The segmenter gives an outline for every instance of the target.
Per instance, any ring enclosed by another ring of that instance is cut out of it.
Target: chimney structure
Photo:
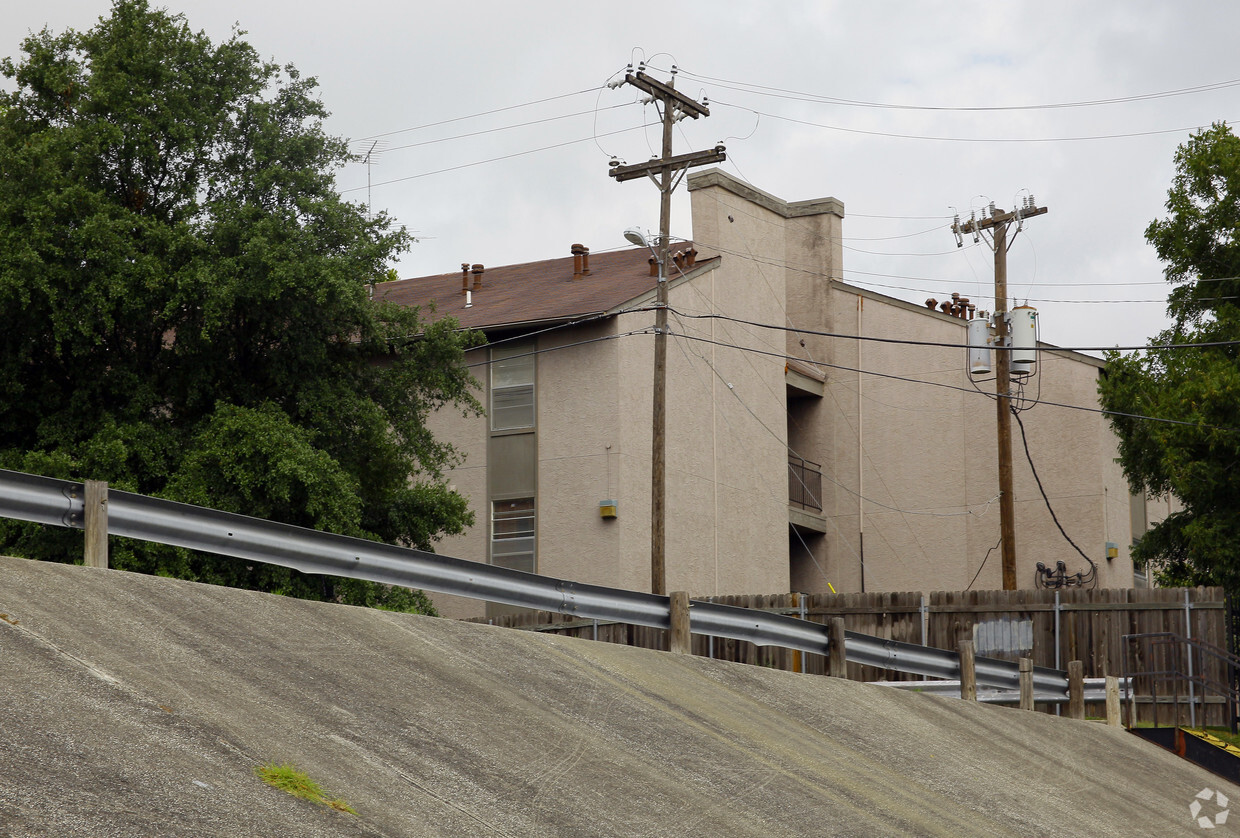
[[[477,291],[483,287],[483,281],[484,265],[480,264],[472,264],[473,284],[473,290]]]
[[[470,287],[470,280],[469,276],[470,270],[470,263],[461,263],[462,273],[462,295],[467,295]]]
[[[925,302],[925,306],[932,311],[937,308],[946,314],[965,320],[973,320],[977,309],[976,305],[970,302],[969,298],[961,296],[958,292],[953,292],[950,300],[940,303],[934,298],[928,298]]]

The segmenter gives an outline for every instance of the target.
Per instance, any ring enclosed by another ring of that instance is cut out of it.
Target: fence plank
[[[1061,590],[1060,669],[1073,659],[1082,661],[1085,677],[1117,676],[1123,672],[1168,668],[1173,662],[1166,647],[1156,647],[1152,653],[1131,647],[1122,640],[1125,634],[1165,631],[1184,634],[1184,589],[1139,589],[1083,590]],[[927,595],[927,644],[934,648],[956,650],[962,640],[973,641],[978,624],[1013,647],[1032,638],[1032,650],[1012,649],[1012,657],[1030,656],[1039,667],[1055,665],[1054,590],[935,592]],[[920,592],[837,593],[805,596],[807,619],[822,625],[839,616],[848,629],[913,644],[921,644]],[[693,638],[693,654],[708,655],[713,645],[715,659],[797,670],[797,656],[789,650],[699,635]],[[1193,637],[1226,648],[1227,632],[1222,590],[1215,588],[1189,589],[1192,612]],[[594,622],[548,611],[521,611],[485,622],[582,638],[594,637]],[[598,637],[600,641],[667,650],[668,631],[613,623],[599,623]],[[782,594],[715,596],[709,599],[723,604],[799,615],[796,596]],[[1175,704],[1169,682],[1160,684],[1158,706],[1147,700],[1136,702],[1138,720],[1171,723],[1179,712],[1187,718],[1186,701]],[[857,680],[914,679],[921,677],[847,662],[847,677]],[[822,676],[831,670],[827,655],[800,655],[801,670]],[[1212,724],[1225,724],[1225,706],[1216,703],[1203,705],[1198,701],[1199,716]],[[1225,675],[1222,664],[1212,659],[1195,663],[1201,676],[1222,681]],[[1138,695],[1150,695],[1149,678],[1137,681]],[[1090,715],[1104,716],[1106,707],[1101,703],[1085,708]]]

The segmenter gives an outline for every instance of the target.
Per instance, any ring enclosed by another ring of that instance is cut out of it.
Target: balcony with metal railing
[[[822,512],[822,482],[821,465],[791,454],[789,454],[789,504],[800,509]]]

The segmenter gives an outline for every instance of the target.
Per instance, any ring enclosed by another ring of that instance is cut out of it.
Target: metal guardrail
[[[959,698],[961,685],[959,680],[937,680],[935,681],[880,681],[871,683],[903,690]],[[1019,691],[996,689],[978,689],[977,694],[977,701],[982,703],[1019,704]],[[1106,701],[1105,678],[1084,678],[1083,703],[1102,703]],[[1066,704],[1070,701],[1066,695],[1055,693],[1043,693],[1034,688],[1034,703]],[[1130,680],[1120,679],[1119,686],[1121,691],[1131,688]]]
[[[342,535],[338,535],[117,490],[108,489],[108,534],[290,567],[305,573],[349,577],[590,618],[667,629],[670,625],[670,597],[572,582]],[[690,614],[692,632],[827,655],[830,644],[828,626],[787,616],[710,602],[692,601]],[[0,516],[65,527],[84,528],[84,483],[0,470]],[[957,653],[847,631],[845,635],[845,659],[860,664],[936,678],[960,678]],[[978,687],[1019,689],[1017,663],[980,657],[974,661]],[[1034,667],[1034,692],[1054,696],[1067,694],[1067,673],[1042,667]]]

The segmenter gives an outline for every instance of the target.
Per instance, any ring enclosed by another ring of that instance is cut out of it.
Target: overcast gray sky
[[[1029,190],[1050,213],[1029,222],[1010,250],[1009,279],[1012,293],[1040,308],[1043,338],[1061,346],[1138,345],[1165,325],[1161,267],[1142,235],[1147,224],[1162,214],[1176,147],[1194,127],[1240,118],[1240,66],[1233,40],[1240,29],[1240,4],[1224,0],[1161,2],[662,2],[591,3],[547,2],[392,3],[385,0],[174,0],[166,6],[218,40],[237,22],[260,53],[318,78],[331,132],[377,150],[370,171],[372,201],[422,238],[396,267],[404,277],[455,271],[463,261],[497,265],[564,256],[578,240],[596,251],[624,246],[620,231],[634,224],[657,228],[658,194],[645,180],[618,184],[606,175],[611,154],[638,163],[658,145],[654,111],[637,103],[634,89],[604,87],[628,62],[645,58],[662,78],[673,63],[682,69],[677,88],[711,101],[711,118],[680,122],[677,153],[727,143],[729,172],[789,202],[834,196],[846,204],[844,278],[859,285],[916,302],[960,291],[990,309],[991,252],[982,245],[957,249],[949,228],[953,206],[966,216],[991,201],[1008,210]],[[23,36],[42,27],[87,29],[111,8],[108,0],[46,0],[8,4],[0,23],[0,55],[17,56]],[[355,201],[367,200],[367,168],[359,164],[339,172],[339,186]],[[684,187],[675,198],[673,235],[691,235]]]

